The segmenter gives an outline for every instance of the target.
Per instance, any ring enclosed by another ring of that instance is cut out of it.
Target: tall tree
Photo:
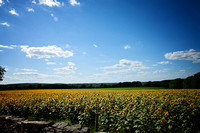
[[[0,66],[0,81],[3,81],[4,72],[6,72],[5,68],[4,68]]]

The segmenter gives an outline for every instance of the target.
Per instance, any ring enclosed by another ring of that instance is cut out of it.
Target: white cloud
[[[78,6],[80,5],[80,2],[78,2],[75,0],[70,0],[70,4],[73,6],[79,5]]]
[[[125,59],[121,59],[119,62],[119,64],[117,64],[110,66],[109,66],[102,68],[106,70],[109,69],[115,69],[113,70],[105,72],[108,74],[121,73],[132,72],[141,70],[146,69],[148,69],[148,67],[144,66],[142,62],[138,61],[134,61]]]
[[[35,76],[33,77],[38,76],[41,75],[37,72],[31,72],[33,71],[29,72],[30,71],[26,72],[23,72],[13,73],[13,75],[17,75],[30,76]]]
[[[32,69],[27,69],[26,68],[22,69],[23,71],[30,72],[36,72],[38,70]]]
[[[104,69],[108,69],[123,68],[135,68],[139,67],[139,69],[142,65],[143,67],[143,63],[139,61],[134,61],[125,59],[121,59],[119,62],[119,64],[117,64],[110,66],[104,67]]]
[[[157,64],[152,65],[154,66],[158,66],[158,64],[162,65],[169,64],[173,64],[171,62],[167,61],[160,61],[162,62],[157,62]]]
[[[177,74],[185,74],[186,72],[186,70],[179,70],[179,71],[175,73]]]
[[[124,49],[130,49],[132,47],[130,45],[126,45],[125,44]]]
[[[36,1],[34,0],[31,2],[34,4],[36,4]]]
[[[0,7],[4,4],[3,0],[0,0]]]
[[[56,17],[54,17],[54,21],[57,22],[58,20],[58,18]]]
[[[56,65],[56,63],[54,62],[48,62],[45,64],[50,65]]]
[[[55,6],[59,7],[60,6],[60,2],[59,2],[56,0],[39,0],[39,4],[41,5],[45,5],[51,7]]]
[[[19,16],[19,12],[18,14],[15,9],[12,9],[8,12],[13,15]]]
[[[25,52],[27,57],[32,58],[38,58],[36,59],[47,58],[60,57],[67,58],[73,56],[73,52],[69,51],[65,50],[67,51],[63,51],[61,48],[54,45],[50,45],[52,46],[35,47],[24,46],[20,46],[22,52]]]
[[[1,25],[5,26],[10,27],[10,26],[11,25],[6,22],[2,23],[0,23],[0,25]]]
[[[167,61],[160,61],[162,62],[158,62],[158,64],[173,64],[171,62]]]
[[[86,55],[88,53],[86,52],[82,52],[83,55]]]
[[[17,72],[13,73],[13,75],[16,77],[11,76],[10,78],[13,78],[15,80],[22,80],[24,83],[24,81],[29,82],[42,82],[40,81],[47,79],[47,77],[49,81],[49,78],[54,77],[56,77],[56,75],[51,75],[40,73],[39,74],[38,70],[32,69],[23,68],[25,69],[19,69],[15,70],[19,72]],[[20,71],[17,70],[22,70]]]
[[[100,73],[97,73],[93,75],[87,77],[88,79],[93,80],[98,79],[97,83],[98,82],[104,82],[108,81],[113,82],[127,81],[131,80],[129,81],[136,79],[134,80],[139,80],[140,77],[141,79],[141,74],[138,74],[138,72],[141,72],[142,74],[142,70],[149,69],[148,67],[144,66],[144,64],[142,62],[138,61],[134,61],[125,59],[121,59],[118,64],[113,64],[115,65],[103,67],[104,72]]]
[[[3,52],[3,50],[0,50],[0,52]]]
[[[13,49],[15,49],[13,48],[17,46],[15,45],[9,45],[11,46],[1,45],[0,43],[0,48]]]
[[[92,45],[96,48],[99,47],[95,44]]]
[[[162,70],[155,70],[153,73],[155,74],[164,73],[168,71],[168,69],[164,69]]]
[[[67,66],[65,67],[52,69],[55,71],[57,71],[57,73],[62,74],[67,74],[74,73],[77,68],[76,68],[74,63],[72,62],[68,62]]]
[[[66,48],[69,48],[71,46],[68,44],[66,44]]]
[[[34,9],[32,8],[28,8],[28,12],[34,12]]]
[[[195,50],[193,49],[189,49],[191,50],[182,51],[178,51],[171,53],[167,53],[164,55],[166,59],[173,60],[187,60],[194,61],[191,63],[200,63],[200,52],[195,52]]]
[[[58,18],[53,16],[55,15],[53,13],[49,14],[52,16],[50,17],[54,17],[53,18],[56,23],[58,20]]]
[[[9,45],[14,48],[15,47],[17,47],[17,45]]]

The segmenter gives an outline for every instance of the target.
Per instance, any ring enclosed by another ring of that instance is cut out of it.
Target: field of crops
[[[99,118],[98,125],[99,123],[99,131],[120,132],[199,132],[200,130],[199,124],[200,118],[200,90],[196,89],[170,90],[89,90],[85,89],[61,90],[58,89],[54,90],[28,90],[6,91],[0,91],[0,114],[16,115],[37,120],[55,120],[55,119],[72,121],[72,123],[79,123],[85,126],[94,127],[95,119],[95,115],[98,114]]]

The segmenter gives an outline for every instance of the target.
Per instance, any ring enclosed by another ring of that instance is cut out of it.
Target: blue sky
[[[0,65],[6,68],[7,71],[1,84],[16,83],[88,83],[111,82],[140,81],[150,81],[180,78],[184,78],[200,71],[200,1],[196,0],[99,0],[0,0]]]

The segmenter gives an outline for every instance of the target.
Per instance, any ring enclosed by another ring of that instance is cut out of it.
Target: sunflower
[[[85,108],[84,113],[87,113],[87,110]]]
[[[130,110],[128,113],[130,115],[132,115],[133,111]]]
[[[113,109],[110,110],[112,114],[116,111]]]
[[[157,118],[157,114],[153,116],[154,119]]]
[[[84,104],[87,104],[87,101],[84,101]]]
[[[105,109],[104,105],[102,108],[101,106],[101,108],[102,113]]]
[[[161,123],[164,123],[165,119],[164,116],[161,120]]]
[[[153,107],[151,110],[150,108],[150,112],[154,112],[154,111]]]
[[[90,109],[94,108],[92,107],[94,106],[90,105]]]
[[[168,117],[169,116],[169,112],[165,112],[165,116]]]
[[[122,110],[122,115],[125,116],[127,114],[123,111]]]

